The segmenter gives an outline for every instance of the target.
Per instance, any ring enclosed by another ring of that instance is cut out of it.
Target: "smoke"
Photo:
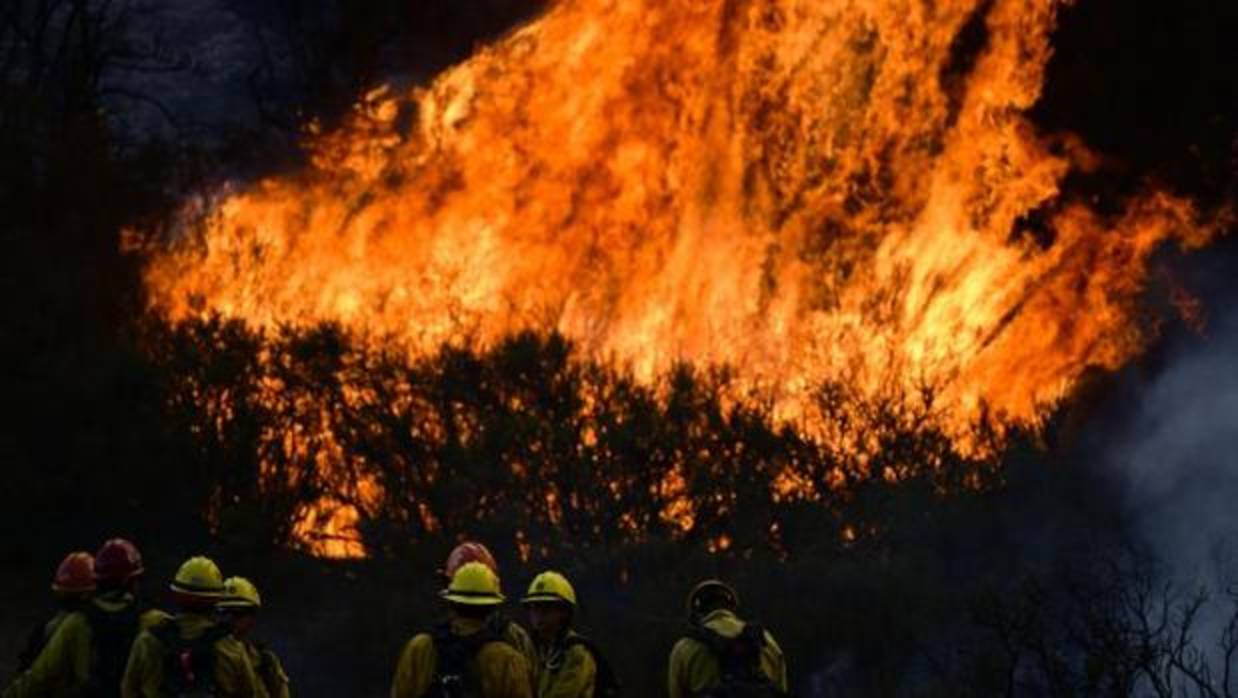
[[[1109,384],[1102,411],[1092,414],[1083,456],[1089,470],[1102,472],[1114,497],[1130,535],[1151,549],[1177,585],[1221,591],[1238,577],[1234,543],[1238,520],[1231,514],[1238,489],[1238,314],[1233,301],[1238,298],[1238,249],[1231,236],[1208,253],[1175,265],[1174,276],[1201,299],[1208,321],[1203,333],[1170,332],[1150,354]],[[1119,199],[1137,183],[1151,179],[1169,183],[1205,209],[1224,210],[1238,200],[1238,183],[1233,162],[1238,150],[1238,97],[1226,61],[1217,59],[1238,24],[1238,5],[1197,1],[1174,4],[1096,0],[1077,4],[1063,12],[1054,40],[1055,56],[1046,72],[1046,88],[1035,114],[1042,128],[1075,132],[1108,163],[1091,181],[1075,180],[1073,186]]]
[[[1208,585],[1224,581],[1231,570],[1218,567],[1238,533],[1238,518],[1232,514],[1238,497],[1238,310],[1226,307],[1224,316],[1218,318],[1206,341],[1182,355],[1154,382],[1111,456],[1113,466],[1125,473],[1125,500],[1141,534],[1179,574]]]
[[[1131,534],[1161,565],[1162,581],[1186,593],[1205,592],[1212,598],[1199,617],[1195,631],[1195,644],[1213,653],[1233,611],[1226,595],[1238,582],[1238,517],[1234,516],[1234,502],[1238,500],[1238,308],[1232,302],[1236,295],[1233,270],[1238,266],[1233,243],[1209,261],[1202,286],[1212,286],[1208,306],[1212,314],[1205,332],[1188,338],[1171,338],[1162,369],[1147,383],[1125,419],[1108,433],[1102,467],[1109,473]]]

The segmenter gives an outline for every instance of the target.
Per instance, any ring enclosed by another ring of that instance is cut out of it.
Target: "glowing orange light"
[[[1091,167],[1089,154],[1078,144],[1057,153],[1024,115],[1038,98],[1059,1],[1050,0],[847,1],[768,0],[759,3],[563,0],[537,19],[410,94],[379,87],[363,97],[344,127],[311,136],[312,168],[226,193],[201,216],[187,214],[182,239],[150,260],[145,279],[155,308],[174,320],[217,312],[261,328],[336,322],[372,342],[394,342],[415,357],[463,336],[485,345],[524,327],[555,328],[590,351],[651,379],[679,359],[733,365],[745,385],[772,388],[780,416],[814,426],[806,395],[821,379],[843,377],[863,393],[933,384],[944,428],[961,436],[984,409],[1007,422],[1036,423],[1090,367],[1116,368],[1145,344],[1135,305],[1153,252],[1166,241],[1201,246],[1210,236],[1186,202],[1152,190],[1133,199],[1119,217],[1105,217],[1061,195],[1060,184],[1072,167]],[[987,42],[960,76],[949,77],[954,41],[969,18],[986,8]],[[663,517],[691,529],[693,510],[673,474],[662,492]],[[1022,228],[1033,211],[1046,218],[1054,242],[1042,245]],[[774,488],[784,499],[808,486],[787,472]],[[349,526],[346,518],[311,526],[328,532]]]

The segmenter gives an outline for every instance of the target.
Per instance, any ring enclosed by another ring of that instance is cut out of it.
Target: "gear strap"
[[[186,690],[205,687],[212,690],[215,681],[214,670],[216,659],[215,644],[231,634],[230,628],[222,625],[212,625],[200,635],[192,640],[183,638],[175,619],[167,619],[150,631],[165,649],[164,689],[173,688],[173,695]]]
[[[441,695],[467,695],[468,684],[474,683],[476,679],[469,670],[469,664],[478,654],[484,646],[493,642],[506,642],[497,629],[487,622],[478,632],[464,636],[457,635],[452,630],[450,622],[444,622],[434,627],[429,633],[436,651],[437,661],[431,687],[438,687]]]
[[[594,685],[594,695],[598,698],[613,698],[620,695],[622,690],[622,684],[614,671],[613,666],[608,660],[595,642],[586,636],[574,634],[565,639],[562,646],[564,653],[576,646],[582,646],[590,653],[597,667]]]
[[[689,637],[703,644],[717,660],[724,676],[731,676],[748,680],[760,678],[767,678],[761,668],[761,655],[767,643],[765,631],[760,625],[753,623],[746,623],[740,634],[734,637],[728,637],[702,624],[692,624],[688,633]]]

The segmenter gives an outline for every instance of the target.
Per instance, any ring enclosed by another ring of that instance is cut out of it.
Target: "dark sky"
[[[1192,0],[1168,3],[1151,0],[1081,0],[1063,12],[1055,40],[1055,56],[1047,71],[1044,96],[1033,114],[1046,130],[1074,132],[1121,167],[1128,187],[1147,174],[1154,174],[1197,199],[1213,205],[1238,196],[1235,186],[1235,138],[1238,134],[1238,55],[1232,40],[1238,33],[1238,4],[1230,0]]]
[[[313,2],[294,0],[182,0],[172,3],[155,0],[132,1],[134,34],[152,46],[158,43],[161,62],[177,62],[186,68],[169,72],[115,72],[110,79],[159,99],[168,109],[163,114],[146,102],[122,101],[118,126],[131,138],[176,137],[209,142],[227,128],[256,126],[262,117],[252,97],[255,85],[274,102],[286,103],[289,113],[297,109],[329,118],[331,110],[346,107],[358,86],[383,82],[419,83],[470,54],[478,43],[490,40],[533,16],[546,4],[543,0],[484,0],[452,1],[375,0],[364,3]],[[302,63],[318,58],[322,72],[306,76]]]

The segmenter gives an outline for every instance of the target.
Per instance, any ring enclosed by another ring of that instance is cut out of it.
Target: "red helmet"
[[[96,554],[94,564],[94,576],[97,581],[117,583],[122,583],[142,574],[144,570],[141,554],[135,545],[126,539],[115,538],[106,542]]]
[[[494,558],[486,546],[481,543],[473,541],[465,541],[454,548],[449,555],[442,571],[447,578],[452,578],[460,567],[470,562],[477,562],[482,563],[498,576],[498,567]]]
[[[94,559],[88,552],[73,552],[66,556],[57,569],[51,587],[54,592],[65,594],[79,594],[96,590],[96,585],[93,570],[94,566]]]

